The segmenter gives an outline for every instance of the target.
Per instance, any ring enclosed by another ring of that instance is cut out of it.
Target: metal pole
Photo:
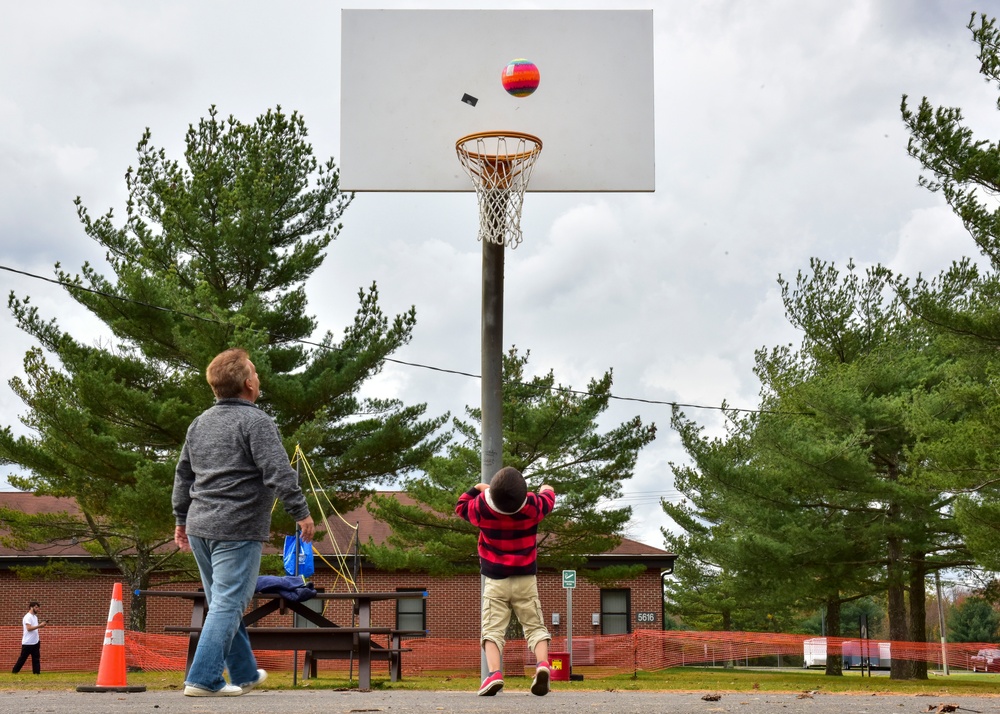
[[[572,645],[573,622],[572,599],[573,588],[566,588],[567,598],[567,641],[568,663],[568,671],[572,677],[573,646]]]
[[[484,238],[482,242],[482,311],[481,334],[481,438],[482,442],[481,461],[481,481],[488,484],[492,477],[502,467],[503,453],[502,408],[503,291],[504,267],[504,245],[492,243]],[[483,680],[489,673],[484,651],[481,657],[481,673]],[[481,599],[485,584],[485,576],[481,576]],[[503,227],[493,227],[499,231]],[[506,200],[498,196],[497,200]]]
[[[295,535],[294,548],[294,558],[293,575],[297,576],[299,573],[300,535],[300,529],[297,523],[294,530]],[[293,687],[297,686],[298,672],[298,649],[293,650]],[[302,459],[296,459],[296,466],[297,482],[301,483],[300,464]],[[297,616],[293,618],[293,625],[298,627]]]
[[[949,670],[947,656],[946,626],[940,579],[940,570],[935,570],[935,578],[937,595],[940,632],[941,649],[943,672],[945,676],[949,676]]]
[[[861,675],[863,678],[866,668],[867,668],[869,678],[871,676],[870,653],[870,645],[867,626],[868,625],[867,614],[860,614],[860,620],[859,641],[861,652]]]
[[[356,520],[355,539],[355,555],[352,573],[352,579],[355,592],[359,592],[357,585],[358,573],[360,565],[359,562],[359,544],[360,522]],[[353,673],[354,653],[352,649],[349,659],[349,680],[353,678]],[[356,627],[355,611],[352,607],[351,625]],[[359,678],[360,676],[360,663],[359,665]]]
[[[482,304],[481,404],[482,414],[482,445],[481,462],[482,482],[487,483],[501,467],[503,457],[502,424],[502,370],[504,247],[483,240]]]

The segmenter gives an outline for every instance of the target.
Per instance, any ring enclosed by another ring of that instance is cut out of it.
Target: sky
[[[905,151],[908,137],[900,115],[901,97],[961,108],[971,128],[994,139],[997,90],[982,79],[967,24],[972,11],[1000,14],[997,0],[714,0],[452,3],[223,0],[50,1],[6,5],[0,31],[0,266],[52,278],[55,262],[75,273],[85,262],[105,266],[102,251],[83,233],[72,201],[79,196],[92,215],[125,214],[125,170],[135,162],[135,146],[148,126],[155,144],[180,160],[186,128],[208,114],[209,106],[248,123],[275,106],[303,114],[318,158],[340,154],[340,14],[342,9],[652,9],[654,27],[655,193],[527,194],[522,215],[523,244],[506,252],[504,345],[530,351],[530,374],[554,373],[559,384],[579,389],[611,368],[616,396],[648,401],[613,400],[600,425],[609,429],[637,415],[658,427],[657,440],[645,448],[619,502],[634,509],[627,536],[662,548],[661,528],[670,528],[659,500],[678,501],[670,465],[687,463],[670,421],[671,401],[712,434],[722,433],[721,403],[751,409],[758,405],[759,383],[753,373],[754,351],[801,340],[784,316],[777,278],[793,279],[815,257],[842,267],[882,264],[906,276],[934,276],[961,255],[976,256],[974,244],[940,196],[918,186],[920,167]],[[358,193],[343,219],[344,229],[306,289],[321,331],[341,335],[356,313],[358,289],[377,283],[384,312],[392,316],[415,306],[418,318],[411,342],[392,356],[407,363],[479,374],[481,248],[476,239],[478,208],[473,194]],[[364,393],[428,405],[428,414],[464,415],[464,406],[480,403],[478,379],[390,362]],[[30,301],[81,339],[96,343],[107,333],[58,286],[0,269],[0,287]],[[0,424],[23,434],[24,406],[8,386],[32,343],[4,308],[0,315]]]

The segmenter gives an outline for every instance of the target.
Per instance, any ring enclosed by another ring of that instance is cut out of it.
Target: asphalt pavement
[[[955,712],[959,714],[1000,714],[1000,691],[998,697],[870,695],[838,694],[704,693],[597,691],[553,691],[546,697],[536,697],[526,692],[502,692],[494,697],[477,697],[474,692],[288,690],[256,691],[237,697],[213,698],[187,698],[177,691],[150,691],[138,693],[92,693],[18,690],[0,692],[0,714],[229,714],[370,714],[515,712],[573,714],[717,714],[721,713],[758,714],[777,712],[784,714],[914,714],[921,712]],[[717,696],[718,700],[705,700],[705,696]]]

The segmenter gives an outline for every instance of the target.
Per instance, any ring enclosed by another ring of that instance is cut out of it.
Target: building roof
[[[0,495],[0,507],[7,508],[29,514],[51,514],[66,512],[74,515],[80,513],[75,499],[44,496],[36,496],[33,492],[3,491]],[[8,547],[0,542],[0,557],[21,556],[76,557],[90,555],[83,547],[77,544],[69,542],[64,543],[35,544],[28,551]],[[0,528],[0,535],[7,530]]]
[[[342,514],[343,523],[333,514],[326,514],[332,534],[344,549],[348,549],[351,538],[351,527],[357,526],[361,542],[366,543],[370,537],[375,544],[383,544],[391,533],[389,525],[383,521],[377,520],[362,506]],[[29,492],[7,491],[0,493],[0,507],[9,508],[30,514],[38,514],[66,512],[73,514],[80,513],[75,499],[39,496]],[[667,551],[625,538],[613,550],[593,556],[602,566],[616,561],[647,562],[652,567],[671,568],[675,556]],[[63,557],[67,558],[92,557],[83,547],[74,543],[38,544],[27,550],[13,549],[0,544],[0,558],[31,557]],[[405,505],[413,505],[417,502],[406,493],[394,491],[380,491],[378,495],[392,495]]]

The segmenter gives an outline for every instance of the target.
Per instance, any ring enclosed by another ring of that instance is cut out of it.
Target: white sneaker
[[[240,685],[240,687],[244,693],[249,691],[254,688],[260,685],[266,680],[268,675],[266,671],[262,669],[257,670],[258,677],[256,681],[249,683]]]
[[[244,691],[241,687],[230,684],[226,684],[219,690],[213,691],[190,685],[185,686],[184,691],[184,696],[201,697],[236,696],[242,695]]]

